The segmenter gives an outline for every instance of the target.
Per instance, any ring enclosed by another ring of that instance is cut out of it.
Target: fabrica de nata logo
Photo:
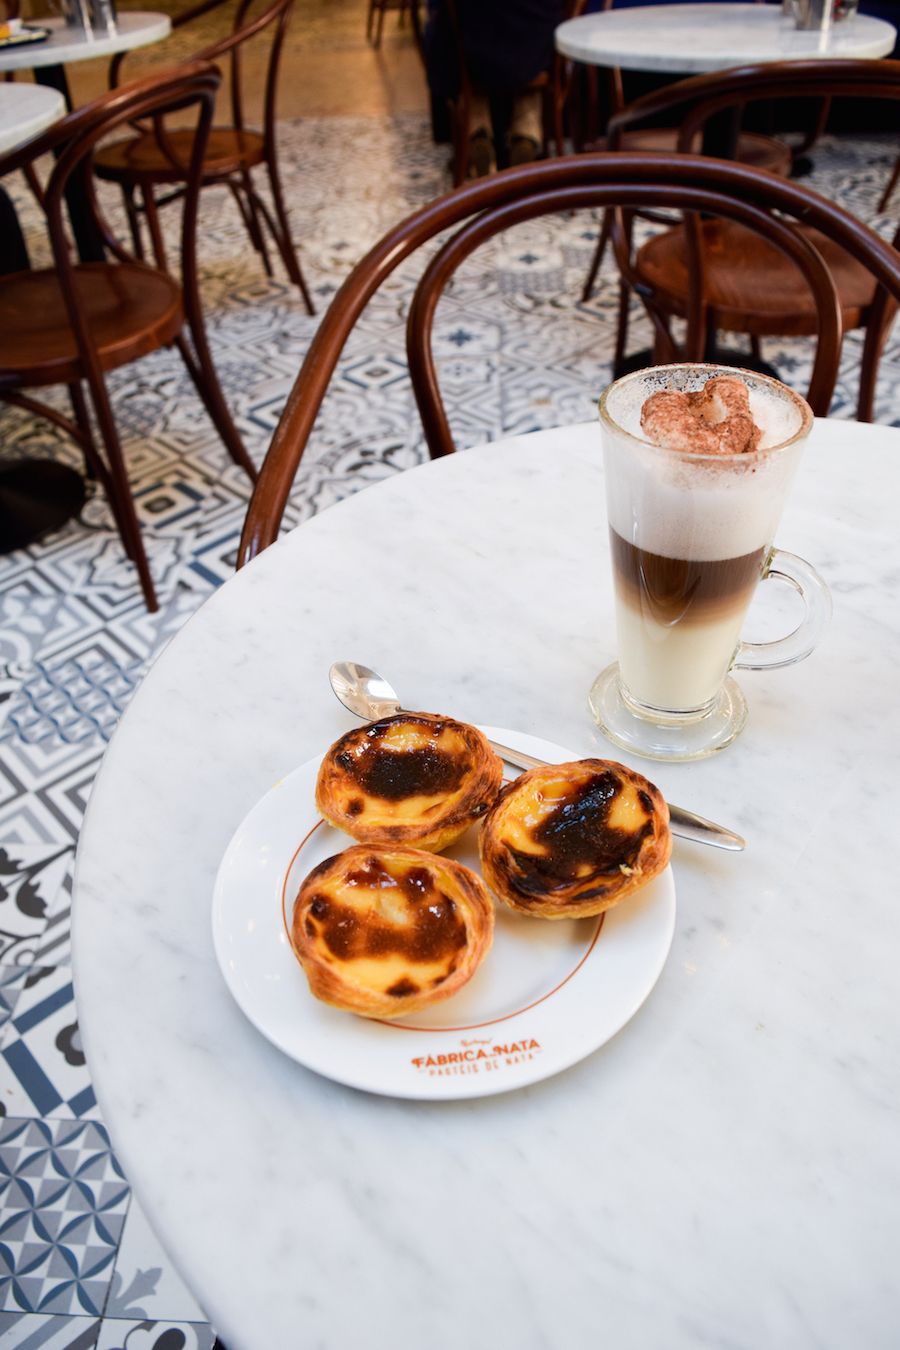
[[[419,1073],[429,1076],[450,1076],[454,1075],[492,1072],[532,1060],[541,1053],[542,1047],[537,1039],[525,1037],[516,1041],[501,1043],[493,1043],[488,1040],[460,1040],[458,1050],[415,1056],[410,1062]]]

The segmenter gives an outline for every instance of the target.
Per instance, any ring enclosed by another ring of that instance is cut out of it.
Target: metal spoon
[[[371,721],[410,711],[402,708],[397,694],[386,680],[368,667],[354,662],[335,662],[330,669],[329,676],[332,689],[339,700],[346,708],[361,718]],[[697,842],[731,851],[742,851],[746,845],[745,840],[737,834],[692,812],[669,803],[671,829],[674,834]],[[547,762],[506,746],[490,741],[493,750],[509,764],[525,769],[543,767]]]

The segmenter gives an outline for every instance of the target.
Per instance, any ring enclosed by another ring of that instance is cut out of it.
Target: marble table
[[[674,72],[692,75],[740,65],[805,58],[879,58],[892,52],[897,32],[887,21],[860,14],[820,31],[797,30],[792,19],[783,15],[780,5],[697,3],[646,6],[595,13],[565,21],[555,31],[556,48],[568,58],[587,64],[648,72]]]
[[[0,152],[11,149],[24,142],[65,114],[65,99],[59,91],[27,83],[0,83]]]
[[[161,41],[171,32],[171,19],[164,13],[123,11],[117,18],[115,31],[111,33],[89,32],[66,25],[60,17],[41,19],[41,26],[52,30],[45,43],[13,47],[0,52],[0,72],[33,69],[37,83],[61,93],[68,109],[72,104],[65,68],[70,63],[103,58]],[[103,244],[86,203],[86,190],[79,176],[70,182],[66,197],[72,227],[81,260],[87,262],[103,261],[105,257]]]
[[[165,38],[171,30],[171,20],[167,14],[153,12],[123,11],[118,15],[115,33],[88,33],[66,25],[60,17],[37,18],[33,22],[52,31],[45,43],[12,47],[0,52],[0,71],[31,69],[64,66],[72,62],[108,57],[120,52],[155,43]]]
[[[637,762],[671,798],[745,834],[747,852],[730,855],[677,840],[673,860],[678,905],[674,943],[660,980],[639,1013],[607,1045],[562,1074],[512,1094],[448,1103],[401,1101],[341,1087],[284,1057],[248,1023],[229,996],[212,952],[210,912],[213,881],[226,844],[247,811],[283,776],[356,723],[329,691],[327,668],[338,657],[364,661],[390,677],[407,703],[546,737],[581,753],[611,753],[587,715],[589,683],[615,653],[598,427],[586,425],[539,433],[449,457],[361,491],[290,533],[216,592],[163,652],[124,716],[92,792],[79,850],[74,911],[74,978],[85,1051],[113,1143],[158,1233],[230,1350],[301,1346],[460,1350],[623,1347],[804,1346],[889,1350],[900,1324],[898,1099],[900,922],[893,846],[898,808],[897,598],[900,430],[825,420],[817,423],[777,540],[815,562],[832,588],[836,611],[825,641],[808,661],[791,669],[739,676],[751,706],[748,727],[736,743],[713,760],[674,767]]]

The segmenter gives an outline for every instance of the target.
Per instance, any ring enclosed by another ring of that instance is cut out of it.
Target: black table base
[[[23,459],[0,465],[0,556],[35,542],[44,535],[59,528],[80,511],[85,501],[86,491],[84,479],[74,470],[53,460],[31,460]]]
[[[724,349],[712,344],[702,358],[705,363],[728,367],[744,369],[776,379],[780,379],[778,372],[771,364],[755,357],[751,353],[732,349]],[[655,360],[651,349],[645,349],[628,355],[613,367],[613,379],[618,379],[625,375],[639,370],[648,369],[658,364]]]

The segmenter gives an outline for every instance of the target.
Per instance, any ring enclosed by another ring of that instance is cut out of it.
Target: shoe
[[[509,160],[510,166],[515,166],[533,162],[539,157],[540,147],[538,143],[533,137],[525,135],[513,135],[510,141]]]
[[[477,178],[489,175],[496,170],[496,159],[492,137],[485,129],[478,129],[472,135],[470,140],[467,170],[467,178]]]

